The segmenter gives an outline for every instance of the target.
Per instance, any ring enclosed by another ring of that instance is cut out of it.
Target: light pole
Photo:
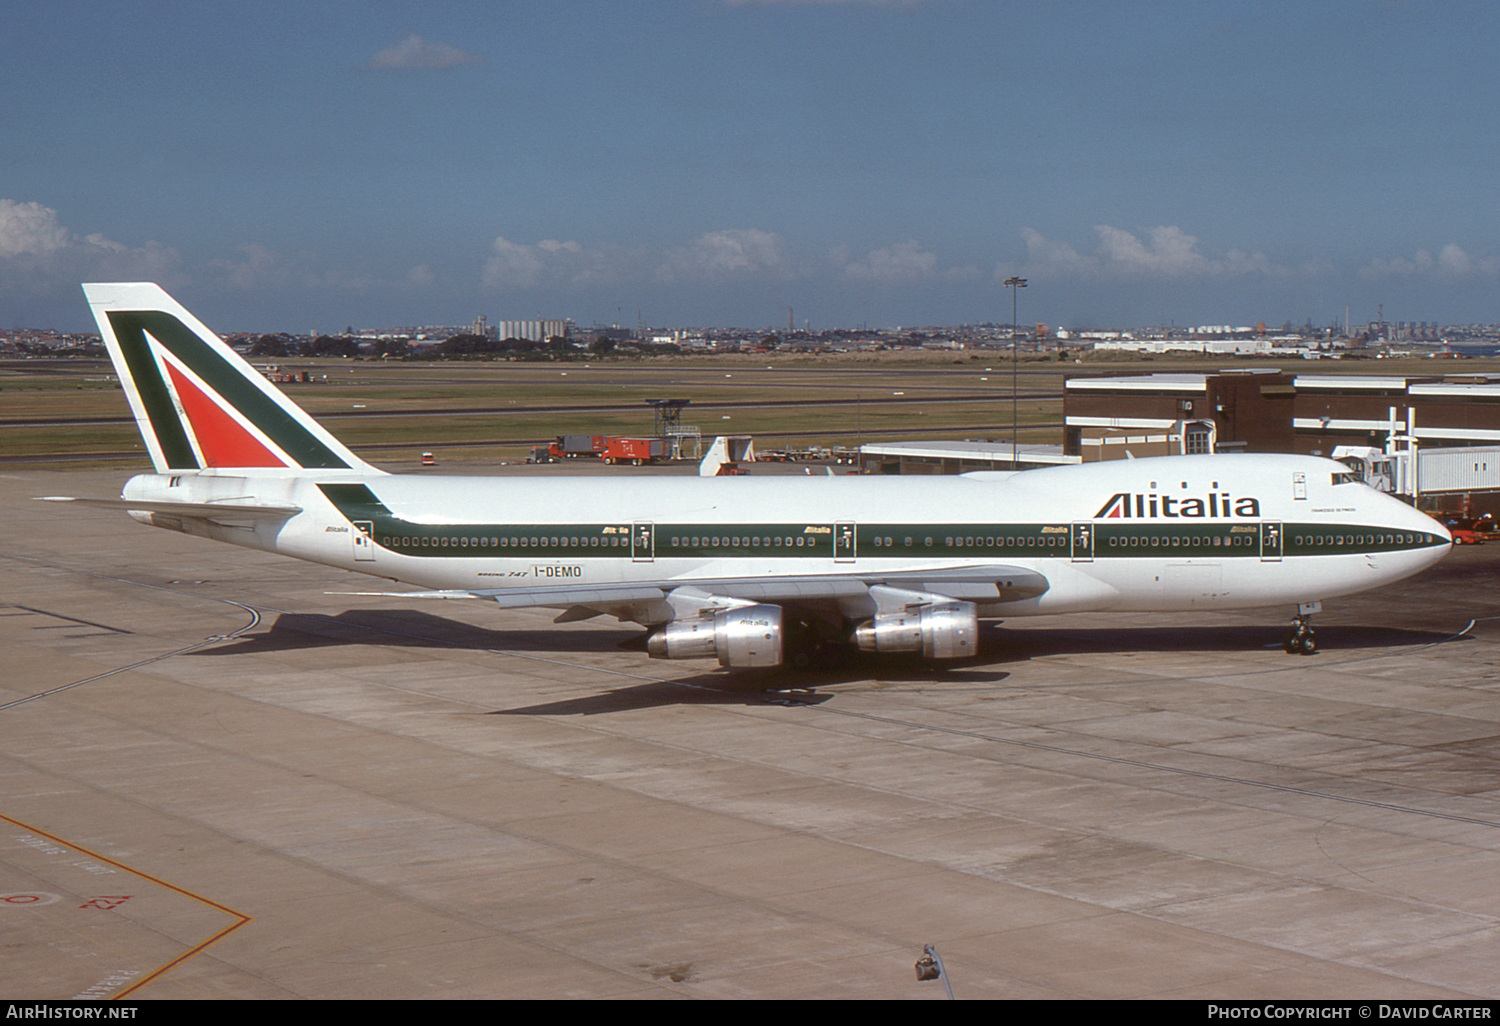
[[[1018,470],[1018,343],[1016,336],[1017,318],[1017,296],[1019,288],[1027,287],[1027,279],[1012,275],[1003,282],[1003,286],[1011,288],[1013,297],[1012,331],[1011,335],[1013,362],[1013,451],[1012,470]]]

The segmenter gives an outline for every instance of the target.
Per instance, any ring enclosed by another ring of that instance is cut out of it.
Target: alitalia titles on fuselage
[[[1261,514],[1259,500],[1253,497],[1232,497],[1230,493],[1211,492],[1205,497],[1186,498],[1156,493],[1115,493],[1096,513],[1094,519],[1130,518],[1135,519],[1168,518],[1258,518]]]

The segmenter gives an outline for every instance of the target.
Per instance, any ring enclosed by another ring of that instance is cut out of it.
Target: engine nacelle
[[[672,621],[648,638],[647,646],[650,657],[672,659],[717,657],[720,665],[733,668],[775,667],[781,665],[783,657],[782,609],[777,605],[760,604],[724,610],[713,616]]]
[[[921,652],[925,658],[938,660],[967,658],[976,654],[978,638],[977,610],[975,604],[966,601],[924,605],[913,611],[880,616],[859,626],[854,633],[859,649],[875,652]]]

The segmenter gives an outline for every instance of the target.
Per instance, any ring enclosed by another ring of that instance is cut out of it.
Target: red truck
[[[657,463],[664,455],[663,439],[656,437],[652,438],[615,436],[608,438],[601,455],[607,465],[626,463],[637,466]]]
[[[564,459],[593,458],[601,455],[606,445],[606,436],[598,435],[581,435],[576,434],[559,436],[545,447],[539,446],[532,448],[528,463],[546,463],[557,462]]]

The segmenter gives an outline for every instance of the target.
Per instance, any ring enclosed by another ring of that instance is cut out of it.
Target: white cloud
[[[1049,239],[1029,227],[1021,230],[1028,254],[1025,271],[1035,274],[1046,273],[1068,276],[1122,278],[1194,278],[1211,277],[1284,276],[1290,272],[1275,264],[1264,253],[1229,250],[1220,257],[1211,256],[1201,251],[1199,239],[1177,226],[1158,226],[1141,238],[1126,230],[1107,225],[1096,225],[1099,244],[1094,254],[1082,255],[1065,243]],[[997,280],[1016,272],[1015,267],[1000,264],[996,269]]]
[[[758,229],[728,229],[706,233],[687,245],[669,251],[655,274],[658,281],[723,277],[728,275],[776,272],[785,265],[782,242],[775,234]]]
[[[933,277],[936,272],[937,259],[936,255],[922,248],[921,244],[912,240],[871,251],[863,260],[847,262],[843,268],[844,274],[850,278],[881,283],[909,283]]]
[[[248,244],[237,247],[241,259],[221,258],[210,261],[210,268],[222,275],[224,281],[231,287],[248,290],[268,280],[281,279],[283,270],[282,260],[272,251],[259,245]]]
[[[518,243],[501,236],[492,242],[492,252],[481,271],[482,285],[492,288],[527,288],[555,284],[578,285],[608,282],[664,282],[706,280],[784,272],[786,263],[783,244],[775,234],[758,229],[729,229],[709,232],[683,245],[659,251],[610,245],[586,246],[576,241],[543,240],[535,244]]]
[[[393,46],[381,51],[373,56],[367,66],[379,70],[413,70],[442,69],[483,62],[483,58],[447,44],[427,41],[414,32]]]
[[[500,235],[492,244],[492,253],[481,270],[481,285],[491,288],[528,288],[555,284],[578,285],[642,277],[645,260],[640,253],[610,246],[586,247],[576,241],[542,240],[533,245],[514,242]]]
[[[140,247],[130,247],[97,233],[79,237],[60,222],[56,211],[39,203],[0,199],[0,279],[10,289],[36,290],[100,280],[147,280],[176,284],[180,259],[176,251],[152,241]]]
[[[1389,259],[1376,257],[1360,270],[1360,276],[1367,279],[1422,276],[1431,277],[1462,278],[1477,275],[1492,275],[1500,273],[1500,257],[1473,257],[1456,244],[1450,243],[1442,247],[1435,257],[1430,250],[1418,249],[1411,260],[1398,257]]]
[[[71,233],[57,221],[56,212],[36,202],[20,203],[6,199],[0,201],[0,257],[11,258],[20,256],[49,257],[65,250],[73,243]]]
[[[1021,232],[1027,248],[1026,269],[1033,273],[1044,271],[1059,275],[1098,273],[1099,261],[1095,258],[1082,256],[1066,243],[1048,239],[1032,228],[1023,228]],[[1012,275],[1017,268],[1000,265],[996,271],[996,279],[1001,280]]]
[[[1106,225],[1100,225],[1095,228],[1101,239],[1099,252],[1105,266],[1116,272],[1127,274],[1158,274],[1176,277],[1219,273],[1221,266],[1197,251],[1198,239],[1175,226],[1165,226],[1151,229],[1149,246],[1129,232]]]
[[[1474,262],[1459,246],[1449,243],[1440,251],[1439,262],[1444,269],[1455,274],[1467,274],[1474,269]]]
[[[328,266],[317,253],[306,251],[285,255],[258,244],[243,244],[234,248],[237,256],[216,258],[208,261],[206,266],[212,278],[228,288],[243,291],[264,291],[272,288],[295,292],[336,292],[357,294],[390,287],[391,283],[361,268],[337,268]]]
[[[531,287],[540,283],[547,266],[543,254],[557,252],[553,249],[514,243],[502,236],[496,238],[492,246],[494,253],[486,262],[481,277],[483,284],[490,287]]]

